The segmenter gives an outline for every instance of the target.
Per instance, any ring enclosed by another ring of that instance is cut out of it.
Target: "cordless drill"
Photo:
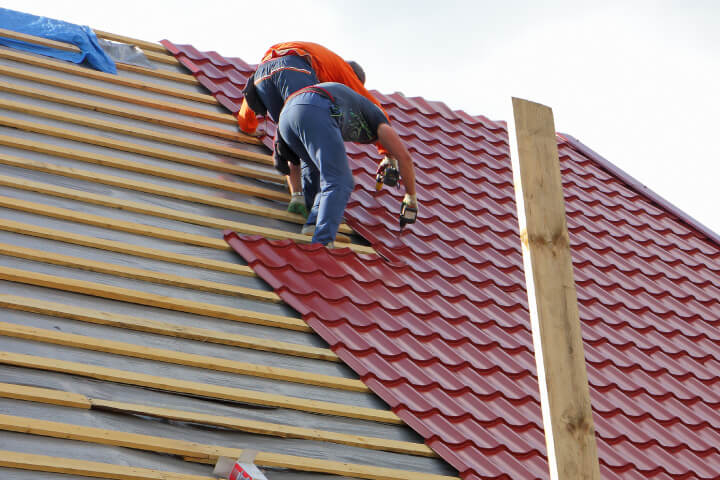
[[[376,189],[377,191],[381,190],[383,184],[391,187],[398,185],[399,175],[399,170],[391,165],[388,165],[376,174]]]

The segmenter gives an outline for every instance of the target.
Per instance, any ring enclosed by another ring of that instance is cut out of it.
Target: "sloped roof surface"
[[[374,191],[372,148],[352,145],[348,150],[357,186],[346,211],[347,222],[390,261],[251,238],[230,237],[233,244],[288,303],[293,304],[351,367],[466,478],[546,478],[545,454],[525,294],[505,125],[451,110],[441,104],[395,94],[386,96],[376,93],[412,153],[417,166],[421,209],[419,222],[399,234],[396,214],[401,194],[395,190]],[[603,478],[720,478],[720,393],[718,377],[720,307],[718,303],[719,246],[703,231],[632,187],[633,181],[606,170],[578,141],[558,138],[579,303]],[[200,73],[232,63],[193,50],[192,60]],[[217,91],[227,86],[228,78],[213,78]],[[180,48],[189,57],[189,47]]]

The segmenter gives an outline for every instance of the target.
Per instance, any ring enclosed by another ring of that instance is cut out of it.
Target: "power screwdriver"
[[[376,190],[378,191],[382,188],[383,184],[391,187],[397,185],[399,180],[399,170],[391,165],[387,165],[386,167],[377,173],[376,180]]]

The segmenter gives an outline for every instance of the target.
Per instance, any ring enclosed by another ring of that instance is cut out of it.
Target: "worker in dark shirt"
[[[390,125],[383,111],[366,98],[342,84],[327,82],[304,88],[291,95],[287,100],[281,113],[278,128],[279,141],[283,143],[304,162],[312,162],[320,172],[321,190],[316,198],[308,219],[309,224],[316,223],[316,228],[313,237],[313,243],[331,244],[334,240],[343,216],[344,210],[354,186],[354,182],[345,150],[344,141],[363,143],[379,142],[399,164],[400,175],[404,181],[406,193],[400,209],[417,210],[414,168],[409,152],[398,135]]]

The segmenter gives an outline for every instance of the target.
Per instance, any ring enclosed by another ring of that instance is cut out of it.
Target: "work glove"
[[[376,190],[380,190],[383,184],[390,186],[396,186],[399,182],[399,178],[398,163],[396,159],[386,156],[379,164],[376,171]]]
[[[415,194],[411,195],[411,194],[406,193],[402,201],[399,222],[400,220],[400,229],[402,230],[406,224],[416,223],[415,222],[417,218],[418,208],[417,198]]]
[[[308,216],[308,212],[305,203],[304,197],[302,192],[297,192],[292,194],[287,210],[289,213],[293,213],[301,215],[305,218],[309,217]]]

